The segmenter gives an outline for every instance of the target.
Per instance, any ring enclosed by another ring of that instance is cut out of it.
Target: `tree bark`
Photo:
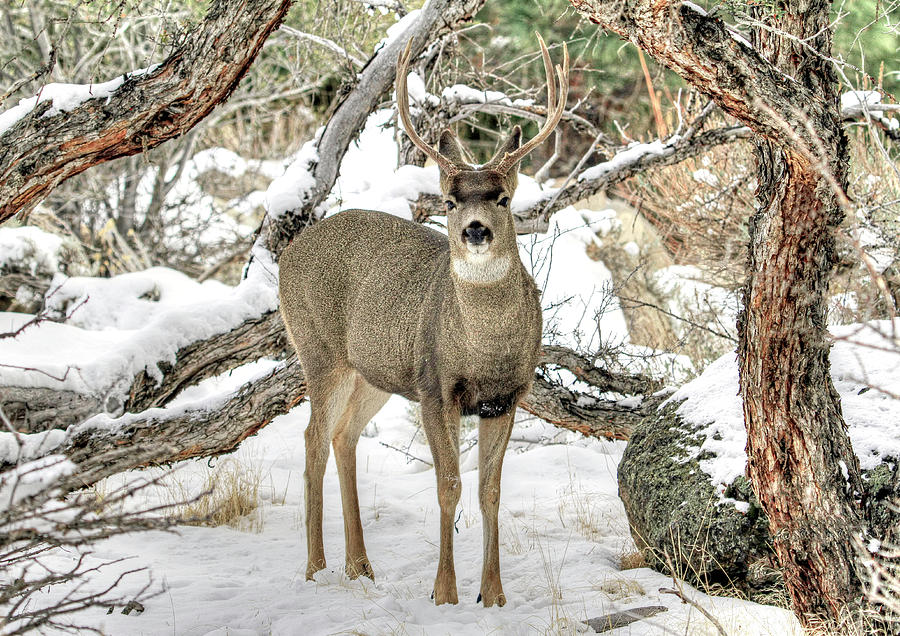
[[[836,263],[835,230],[844,216],[837,200],[847,183],[847,143],[841,128],[835,75],[824,57],[830,54],[829,1],[810,2],[791,2],[776,14],[757,12],[757,18],[776,30],[754,29],[754,45],[771,61],[805,87],[823,97],[832,108],[812,123],[814,129],[830,131],[820,136],[822,158],[819,166],[782,142],[759,138],[756,145],[758,178],[757,209],[751,221],[749,271],[739,329],[740,382],[747,430],[748,471],[775,538],[774,545],[796,613],[804,624],[811,625],[813,617],[829,616],[839,621],[844,610],[862,602],[852,538],[863,529],[859,505],[853,494],[863,492],[858,460],[851,446],[841,414],[840,402],[829,373],[826,294],[830,273]]]
[[[108,99],[90,99],[70,111],[47,116],[52,102],[44,101],[0,136],[0,223],[17,213],[25,213],[35,206],[59,183],[95,165],[115,158],[137,154],[187,132],[229,96],[254,60],[268,36],[278,27],[291,5],[293,0],[215,0],[200,25],[192,31],[167,59],[148,73],[128,78]]]
[[[836,82],[825,57],[830,55],[831,39],[827,0],[788,1],[758,6],[755,16],[767,24],[755,30],[752,46],[735,36],[723,22],[689,3],[631,0],[609,3],[598,0],[569,0],[594,22],[628,39],[713,98],[719,106],[758,133],[759,207],[751,222],[750,269],[739,326],[740,381],[747,429],[750,479],[769,518],[776,549],[797,614],[807,626],[816,617],[840,621],[843,609],[862,600],[852,541],[862,531],[861,514],[852,493],[861,492],[859,466],[852,451],[829,372],[825,297],[829,273],[834,263],[834,229],[841,218],[839,203],[846,177],[846,146],[835,92]]]

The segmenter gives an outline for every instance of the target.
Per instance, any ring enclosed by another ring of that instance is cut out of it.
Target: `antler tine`
[[[568,93],[568,80],[569,58],[567,46],[563,43],[563,66],[556,65],[554,73],[548,50],[539,32],[537,36],[540,46],[544,65],[548,88],[547,118],[538,134],[514,152],[505,154],[495,169],[499,172],[506,172],[541,143],[548,138],[560,121],[564,112]],[[559,94],[557,98],[557,80],[559,84]]]
[[[406,133],[414,145],[435,161],[446,174],[450,176],[457,174],[460,170],[452,161],[442,155],[422,139],[414,129],[409,112],[409,103],[407,83],[408,68],[411,56],[412,39],[411,38],[398,59],[398,64],[395,87],[397,98],[398,113]]]

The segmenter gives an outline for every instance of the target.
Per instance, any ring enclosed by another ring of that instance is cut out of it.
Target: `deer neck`
[[[506,251],[489,259],[451,259],[453,288],[460,312],[459,317],[465,331],[476,341],[485,340],[481,345],[487,345],[511,331],[515,331],[522,318],[522,314],[527,311],[525,299],[526,287],[524,283],[525,273],[517,254]]]

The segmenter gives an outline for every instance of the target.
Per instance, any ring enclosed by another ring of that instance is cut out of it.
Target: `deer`
[[[483,521],[483,562],[479,601],[486,607],[506,604],[500,576],[498,516],[502,465],[518,402],[529,390],[538,361],[543,327],[539,290],[520,259],[510,202],[516,189],[520,161],[551,134],[563,115],[568,91],[568,50],[564,47],[564,65],[553,68],[547,47],[538,33],[548,89],[547,116],[537,135],[522,145],[522,129],[517,125],[489,163],[480,166],[468,164],[458,138],[448,129],[442,130],[436,150],[416,133],[410,118],[407,80],[412,41],[399,56],[395,86],[399,117],[410,140],[437,164],[447,219],[447,235],[423,225],[378,211],[348,209],[313,224],[295,238],[279,258],[279,297],[284,324],[304,370],[311,413],[305,433],[305,514],[307,546],[307,581],[326,566],[323,539],[323,479],[331,445],[334,450],[341,494],[345,542],[345,572],[349,578],[375,577],[364,544],[357,489],[356,448],[362,431],[393,393],[421,404],[421,421],[433,459],[440,513],[440,548],[433,594],[434,604],[459,603],[453,555],[454,514],[460,497],[459,438],[460,417],[478,415],[478,492]]]

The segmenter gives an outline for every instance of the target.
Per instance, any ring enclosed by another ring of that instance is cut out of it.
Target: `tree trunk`
[[[827,59],[832,50],[828,0],[789,0],[772,3],[747,3],[755,12],[754,42],[750,46],[721,20],[689,2],[569,0],[586,17],[631,41],[714,99],[721,108],[758,133],[759,207],[751,222],[750,270],[739,327],[740,384],[748,433],[749,472],[770,522],[776,549],[797,614],[809,626],[813,614],[839,621],[844,609],[861,601],[861,584],[855,568],[853,541],[863,529],[860,509],[852,494],[861,492],[859,466],[852,451],[829,372],[825,295],[829,275],[834,263],[834,230],[841,218],[840,204],[846,178],[846,141],[840,125],[835,78]]]
[[[822,148],[811,149],[813,156],[825,154],[817,166],[810,157],[767,139],[757,140],[758,208],[751,222],[749,273],[739,325],[740,384],[748,436],[747,450],[749,475],[770,524],[775,548],[796,613],[807,627],[813,617],[840,619],[843,611],[862,601],[852,540],[862,529],[861,513],[853,494],[862,492],[859,465],[848,439],[838,396],[829,373],[826,294],[830,273],[836,261],[834,231],[843,217],[834,187],[843,189],[847,181],[846,140],[841,129],[833,71],[823,56],[830,56],[831,34],[828,22],[829,1],[787,3],[792,6],[773,15],[756,15],[776,31],[755,29],[755,46],[782,70],[832,104],[831,117],[815,123],[815,128],[832,132],[819,138]]]

